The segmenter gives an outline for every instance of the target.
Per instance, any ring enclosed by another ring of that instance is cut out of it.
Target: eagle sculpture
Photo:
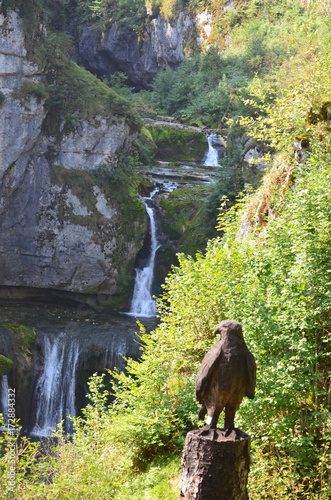
[[[206,428],[216,429],[219,416],[225,407],[225,429],[234,429],[234,418],[244,396],[253,399],[255,394],[256,376],[256,365],[254,357],[248,349],[243,337],[241,324],[231,320],[224,320],[215,329],[214,334],[220,334],[220,338],[204,357],[196,378],[196,399],[202,405],[199,411],[199,419],[204,420],[206,413],[208,413]]]

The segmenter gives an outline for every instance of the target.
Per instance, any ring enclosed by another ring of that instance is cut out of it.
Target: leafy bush
[[[194,377],[203,355],[214,341],[211,336],[214,326],[224,318],[235,318],[243,323],[246,341],[256,356],[258,368],[258,390],[255,400],[242,405],[236,424],[251,434],[254,445],[251,487],[257,498],[262,498],[269,489],[267,469],[272,474],[284,474],[284,483],[278,486],[285,500],[299,494],[307,498],[327,498],[330,493],[326,477],[330,472],[331,417],[328,396],[330,388],[330,355],[331,351],[329,310],[331,303],[329,274],[331,259],[331,216],[329,198],[331,174],[329,153],[320,152],[311,157],[295,187],[287,193],[286,201],[279,199],[279,218],[271,220],[261,236],[248,236],[242,241],[235,240],[239,220],[226,225],[226,238],[209,242],[205,258],[199,254],[195,260],[180,254],[180,265],[168,279],[164,300],[159,304],[162,322],[152,336],[142,336],[145,347],[141,362],[129,362],[128,374],[115,375],[119,384],[116,390],[117,401],[114,410],[121,417],[121,433],[131,437],[134,462],[139,465],[159,454],[181,447],[184,433],[197,424],[197,405],[194,400]]]

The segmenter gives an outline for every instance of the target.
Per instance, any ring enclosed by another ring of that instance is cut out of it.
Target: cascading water
[[[208,150],[205,161],[204,161],[203,165],[206,166],[219,166],[218,159],[218,151],[217,149],[213,147],[213,142],[216,137],[216,133],[212,133],[207,136],[208,144]]]
[[[43,345],[44,363],[43,370],[36,385],[34,396],[36,410],[33,428],[30,434],[40,436],[50,436],[60,422],[65,418],[65,428],[66,432],[72,432],[72,422],[65,417],[76,415],[75,400],[76,372],[79,350],[78,342],[69,335],[61,332],[57,337],[52,340],[46,334],[43,338]]]
[[[113,370],[115,368],[120,372],[124,371],[126,366],[126,362],[124,358],[127,356],[127,352],[128,348],[127,349],[126,339],[122,339],[118,340],[117,338],[111,338],[106,348],[105,353],[104,364],[105,368]]]
[[[3,375],[1,378],[1,382],[0,386],[1,390],[0,409],[0,413],[2,413],[4,417],[4,421],[6,428],[8,424],[8,396],[9,390],[8,379],[7,375]]]
[[[155,317],[156,313],[156,308],[155,301],[152,296],[152,288],[154,269],[155,258],[156,252],[159,247],[159,245],[156,234],[156,225],[154,212],[153,208],[148,205],[148,201],[152,199],[154,195],[158,192],[158,188],[155,188],[152,192],[149,197],[143,197],[150,223],[151,245],[149,258],[146,266],[142,269],[136,268],[135,281],[130,313],[128,314],[139,317]]]

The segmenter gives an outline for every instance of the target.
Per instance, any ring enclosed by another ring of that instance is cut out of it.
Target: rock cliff
[[[182,12],[176,22],[170,23],[160,15],[156,16],[150,15],[143,33],[139,35],[131,29],[118,23],[114,23],[105,31],[101,33],[92,28],[84,27],[78,45],[78,52],[79,62],[93,73],[99,76],[108,76],[118,71],[125,72],[128,76],[129,83],[138,89],[147,88],[159,70],[169,67],[174,68],[184,59],[186,47],[193,41],[197,45],[203,41],[198,32],[200,17],[196,19]],[[207,29],[207,24],[203,18],[203,24],[200,29],[200,33]]]
[[[54,136],[46,131],[45,123],[49,113],[45,106],[44,98],[22,90],[39,84],[43,79],[43,69],[30,60],[25,45],[23,22],[15,11],[0,14],[0,235],[0,296],[4,297],[33,295],[44,296],[46,289],[71,294],[75,299],[91,303],[112,303],[111,297],[123,292],[119,280],[128,275],[137,253],[142,245],[147,226],[143,204],[135,197],[129,209],[113,187],[102,178],[92,174],[103,164],[116,171],[118,152],[127,150],[136,136],[126,116],[118,114],[86,116],[70,131],[62,123]],[[46,32],[41,25],[39,31]]]

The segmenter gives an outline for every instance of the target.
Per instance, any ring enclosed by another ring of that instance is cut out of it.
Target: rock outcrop
[[[198,33],[198,21],[186,14],[180,13],[178,19],[172,24],[167,21],[160,15],[156,16],[150,15],[143,33],[139,36],[134,30],[114,22],[105,32],[99,33],[94,28],[84,27],[77,47],[80,61],[88,70],[99,76],[108,76],[116,72],[125,72],[128,76],[129,83],[138,89],[147,88],[159,70],[169,67],[174,68],[184,59],[186,46],[190,41],[195,40],[196,44],[201,43]]]
[[[62,125],[55,138],[46,133],[44,125],[47,115],[43,99],[22,91],[27,85],[38,84],[43,77],[43,69],[30,61],[25,47],[23,23],[16,11],[0,14],[0,155],[0,296],[9,297],[19,295],[44,295],[46,289],[58,292],[75,293],[74,298],[91,303],[107,303],[111,297],[122,292],[119,283],[119,275],[128,273],[142,244],[147,227],[143,204],[136,199],[137,213],[130,216],[130,220],[126,220],[126,208],[121,200],[112,195],[111,187],[90,173],[101,165],[116,165],[118,153],[128,148],[135,138],[126,117],[114,114],[110,116],[93,116],[81,121],[74,131],[65,131]]]

